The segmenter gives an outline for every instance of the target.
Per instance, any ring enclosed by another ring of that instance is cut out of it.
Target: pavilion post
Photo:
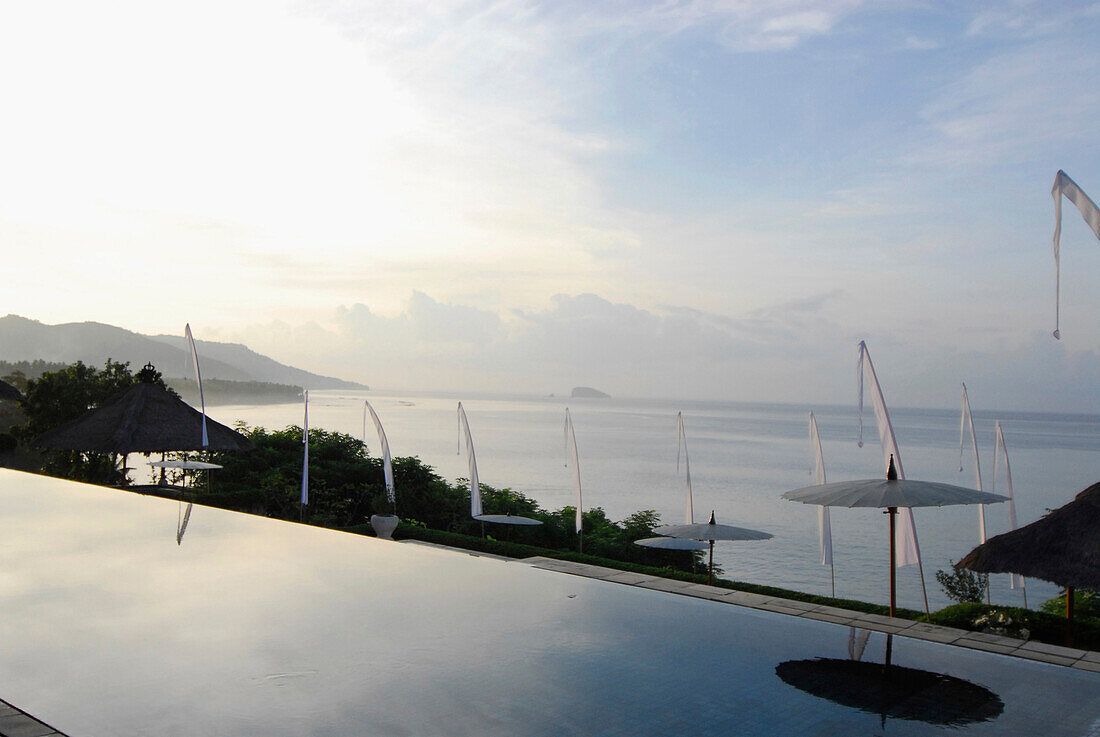
[[[1066,647],[1074,647],[1074,608],[1075,588],[1067,585],[1066,596]]]

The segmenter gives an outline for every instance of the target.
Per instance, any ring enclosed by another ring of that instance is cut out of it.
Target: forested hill
[[[49,325],[15,315],[0,318],[0,360],[11,362],[41,360],[68,363],[81,360],[90,365],[101,366],[107,358],[130,363],[135,370],[150,361],[167,377],[185,377],[193,374],[183,336],[147,336],[114,326],[92,322]],[[260,381],[295,385],[313,389],[366,389],[365,385],[313,373],[277,362],[240,344],[220,343],[198,340],[197,345],[203,377],[239,381]]]

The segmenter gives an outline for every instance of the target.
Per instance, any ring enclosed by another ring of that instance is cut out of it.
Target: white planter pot
[[[399,517],[391,515],[372,515],[370,519],[370,523],[378,538],[382,539],[393,540],[392,534],[397,527],[399,522]]]

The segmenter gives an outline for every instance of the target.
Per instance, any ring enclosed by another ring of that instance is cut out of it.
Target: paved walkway
[[[4,701],[0,699],[0,736],[5,737],[66,737],[63,734]]]
[[[929,624],[786,599],[652,576],[597,566],[541,557],[533,557],[518,561],[538,568],[616,583],[706,599],[724,603],[888,633],[1070,667],[1100,673],[1100,653]]]

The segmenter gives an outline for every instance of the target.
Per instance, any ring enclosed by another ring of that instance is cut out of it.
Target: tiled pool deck
[[[1016,657],[1100,673],[1100,652],[1096,652],[917,622],[911,620],[861,612],[652,576],[592,565],[541,557],[533,557],[517,561],[541,569],[698,598],[885,633]],[[443,548],[483,557],[499,557],[417,541],[404,541],[408,543]]]
[[[5,737],[64,737],[66,736],[2,700],[0,700],[0,736]]]

